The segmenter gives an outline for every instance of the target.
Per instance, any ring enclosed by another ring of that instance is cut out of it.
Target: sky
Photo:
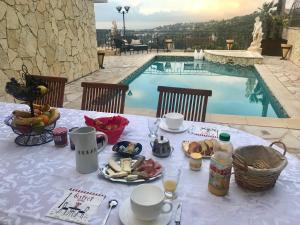
[[[201,22],[211,20],[226,19],[238,16],[249,14],[253,12],[265,2],[269,0],[108,0],[108,3],[95,4],[96,25],[97,29],[110,29],[113,20],[117,21],[118,28],[122,28],[122,15],[117,12],[116,6],[131,6],[129,13],[125,15],[126,29],[138,29],[153,28],[162,25],[187,22]],[[287,5],[291,4],[293,0],[287,0]]]

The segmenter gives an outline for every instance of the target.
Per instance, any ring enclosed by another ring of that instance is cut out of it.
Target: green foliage
[[[278,3],[274,3],[274,1],[271,2],[265,2],[259,10],[260,17],[262,21],[263,25],[263,30],[265,38],[277,39],[281,39],[282,37],[282,32],[283,28],[288,26],[289,17],[286,13],[281,11],[283,2],[279,1]]]
[[[212,20],[212,21],[197,23],[178,23],[178,24],[162,26],[155,28],[155,31],[159,36],[172,38],[175,42],[176,49],[192,48],[193,49],[226,49],[226,39],[234,39],[233,49],[244,49],[248,48],[252,40],[252,34],[255,17],[259,15],[257,12],[255,12],[249,15],[236,17],[230,19],[218,21]],[[210,40],[212,33],[218,38],[214,41]],[[190,38],[186,39],[187,35]]]

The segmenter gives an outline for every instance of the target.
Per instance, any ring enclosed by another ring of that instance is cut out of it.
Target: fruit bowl
[[[15,143],[22,146],[32,146],[44,144],[49,142],[53,140],[52,130],[55,128],[57,120],[61,117],[57,109],[53,108],[49,108],[48,112],[50,113],[48,118],[47,114],[36,115],[33,117],[23,117],[20,115],[26,116],[26,113],[31,113],[26,111],[21,111],[15,110],[12,115],[8,116],[5,120],[5,124],[9,126],[18,137],[15,139]]]
[[[121,116],[103,117],[98,118],[94,119],[87,117],[89,116],[84,116],[85,120],[85,123],[89,126],[93,127],[98,131],[104,132],[108,137],[108,143],[111,144],[115,144],[118,140],[122,134],[125,128],[128,124],[129,122],[126,118]]]

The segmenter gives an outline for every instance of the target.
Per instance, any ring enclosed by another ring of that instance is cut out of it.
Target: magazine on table
[[[54,206],[48,212],[47,216],[50,217],[66,221],[73,222],[80,224],[88,224],[88,221],[92,215],[96,210],[104,199],[105,195],[98,193],[84,191],[77,189],[71,188],[66,190],[62,198],[60,198]]]

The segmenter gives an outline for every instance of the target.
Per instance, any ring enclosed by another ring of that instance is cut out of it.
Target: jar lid
[[[219,138],[219,140],[224,141],[230,141],[230,134],[226,133],[220,133]]]
[[[190,157],[193,159],[201,159],[202,157],[201,153],[198,153],[194,152],[196,153],[191,153]]]
[[[68,132],[68,129],[64,127],[60,127],[53,129],[53,135],[60,135],[64,134]]]

